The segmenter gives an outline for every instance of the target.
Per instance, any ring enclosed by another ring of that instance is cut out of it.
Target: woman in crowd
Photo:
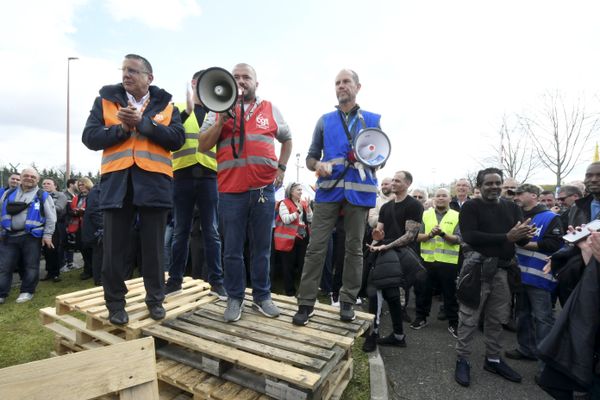
[[[284,286],[285,294],[289,296],[295,295],[295,282],[297,277],[299,277],[303,268],[306,249],[308,244],[310,231],[309,226],[312,221],[313,213],[307,201],[302,200],[303,189],[301,183],[290,183],[285,191],[285,199],[280,202],[278,206],[274,236],[275,249],[280,251],[283,270]]]
[[[87,197],[93,186],[92,181],[88,178],[84,177],[77,181],[77,186],[79,194],[75,195],[72,200],[68,209],[69,221],[67,228],[68,241],[75,249],[80,251],[82,255],[84,263],[83,271],[79,277],[83,280],[88,279],[92,277],[92,248],[83,245],[82,240],[82,234],[83,218],[87,205]]]

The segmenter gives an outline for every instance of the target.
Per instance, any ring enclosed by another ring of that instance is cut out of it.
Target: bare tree
[[[533,143],[540,162],[556,175],[556,185],[559,186],[564,178],[578,165],[581,154],[592,135],[597,132],[600,125],[599,114],[586,111],[584,102],[580,96],[573,104],[568,104],[559,91],[552,93],[547,93],[544,97],[544,104],[542,109],[536,112],[531,116],[520,116],[521,125]]]
[[[527,133],[518,121],[519,116],[510,117],[505,114],[502,118],[501,125],[498,131],[498,140],[495,145],[492,145],[493,151],[493,155],[486,159],[487,162],[497,166],[505,171],[505,177],[513,177],[522,182],[526,182],[535,172],[539,168],[541,164]]]

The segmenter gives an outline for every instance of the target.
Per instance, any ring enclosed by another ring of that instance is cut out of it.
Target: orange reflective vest
[[[304,239],[298,233],[299,227],[305,223],[298,218],[297,218],[289,224],[284,224],[278,211],[277,212],[276,225],[274,231],[274,246],[276,250],[284,252],[289,252],[293,250],[296,238]],[[296,213],[298,212],[298,208],[294,202],[290,199],[286,198],[283,201],[288,209],[290,214]],[[305,201],[301,201],[301,205],[304,215],[307,215],[308,205]],[[309,233],[309,229],[306,225],[306,232]]]
[[[104,174],[126,169],[135,164],[142,169],[147,171],[161,173],[172,177],[173,173],[170,152],[137,132],[132,132],[131,136],[126,140],[103,151],[101,167],[101,174]],[[121,124],[116,115],[121,105],[104,99],[102,99],[103,118],[107,127]],[[170,124],[173,110],[173,104],[169,103],[163,110],[152,118],[156,123],[167,126]]]
[[[243,150],[237,159],[233,156],[232,143],[239,150],[239,131],[240,109],[236,106],[236,126],[235,133],[233,133],[233,119],[228,120],[224,125],[218,144],[217,157],[217,175],[219,192],[230,193],[239,193],[263,187],[274,182],[277,173],[278,161],[275,152],[275,145],[274,141],[278,131],[278,127],[272,111],[272,106],[270,102],[262,100],[256,106],[250,117],[245,123],[245,137]]]

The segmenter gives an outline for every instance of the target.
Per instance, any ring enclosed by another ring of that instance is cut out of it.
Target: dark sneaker
[[[253,302],[252,306],[264,315],[270,318],[274,318],[279,316],[280,312],[276,305],[275,305],[271,299],[266,299],[260,302]]]
[[[174,284],[170,282],[166,282],[168,283],[165,286],[165,297],[171,296],[182,292],[182,288],[181,284]]]
[[[456,362],[455,373],[455,381],[462,386],[467,387],[470,385],[470,365],[466,359],[462,358],[458,358]]]
[[[537,361],[537,359],[535,356],[531,356],[523,354],[522,352],[517,349],[512,349],[514,350],[508,350],[504,353],[507,358],[512,359],[518,360],[533,361]]]
[[[456,323],[451,323],[448,328],[448,332],[456,339],[458,338],[457,333],[458,327]]]
[[[522,379],[521,375],[516,372],[501,359],[500,358],[500,362],[491,362],[486,358],[484,364],[484,370],[493,373],[497,374],[508,380],[513,382],[520,383]]]
[[[382,338],[378,338],[376,341],[378,345],[390,346],[405,347],[407,346],[405,338],[406,337],[404,334],[402,339],[397,339],[395,334],[392,332],[391,334],[387,336]]]
[[[425,318],[421,317],[416,317],[414,321],[410,325],[411,328],[417,330],[418,330],[427,326],[427,322]]]
[[[292,322],[294,325],[301,326],[307,325],[309,318],[313,316],[314,314],[314,307],[312,306],[304,305],[300,305],[297,312],[293,317]]]
[[[228,298],[226,308],[224,314],[224,320],[227,322],[234,322],[240,319],[244,303],[245,301],[231,298]]]
[[[80,280],[87,280],[91,278],[92,278],[92,274],[88,272],[82,272],[80,275]]]
[[[353,309],[353,305],[350,303],[344,302],[340,302],[340,318],[342,321],[349,322],[354,320],[355,318],[355,314]]]
[[[219,300],[223,301],[227,301],[228,297],[227,293],[223,285],[212,285],[210,290],[210,294],[215,296],[219,298]]]
[[[374,333],[371,333],[366,337],[362,347],[362,351],[366,353],[372,352],[376,350],[377,344],[378,334]]]

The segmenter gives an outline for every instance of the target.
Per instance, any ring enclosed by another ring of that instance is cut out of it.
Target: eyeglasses
[[[128,67],[123,67],[118,69],[123,72],[132,76],[137,76],[142,73],[146,74],[150,74],[149,73],[148,71],[143,71],[135,69]]]
[[[562,202],[563,202],[568,198],[574,195],[573,194],[566,196],[562,197],[558,197],[557,200],[557,201]]]
[[[424,199],[424,196],[414,195],[413,198],[418,199]]]

